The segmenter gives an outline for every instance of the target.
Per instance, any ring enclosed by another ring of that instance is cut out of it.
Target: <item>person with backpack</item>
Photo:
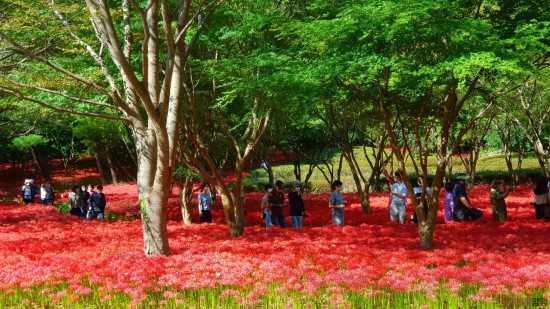
[[[456,177],[457,182],[453,190],[454,207],[454,215],[455,221],[464,221],[477,220],[482,217],[483,213],[482,211],[473,207],[468,198],[466,191],[467,180],[470,178],[466,175],[460,175]]]
[[[34,203],[34,197],[32,189],[30,185],[31,183],[27,180],[26,180],[24,185],[23,185],[21,194],[23,201],[25,205],[32,203]]]
[[[105,195],[102,193],[103,187],[100,185],[97,186],[97,191],[95,192],[93,190],[90,196],[89,203],[88,219],[92,219],[96,218],[100,219],[104,219],[104,213],[106,205],[106,200]],[[92,191],[94,187],[92,185]]]
[[[344,209],[347,203],[343,200],[342,189],[343,183],[339,180],[335,180],[332,184],[332,191],[329,202],[329,206],[332,210],[332,219],[333,225],[338,226],[344,226]]]
[[[447,182],[446,182],[444,187],[446,192],[444,203],[445,222],[455,221],[454,220],[454,208],[455,208],[453,191],[455,186],[454,182],[449,181]]]
[[[269,184],[268,184],[264,186],[264,188],[266,193],[263,197],[261,203],[262,212],[262,216],[265,220],[266,229],[269,229],[272,224],[271,216],[271,212],[269,206],[269,198],[273,190],[273,185]]]
[[[78,187],[77,185],[73,185],[71,189],[71,191],[68,196],[68,202],[70,206],[70,214],[72,215],[79,216],[81,211],[80,208],[79,202],[79,198],[80,198],[77,193]]]

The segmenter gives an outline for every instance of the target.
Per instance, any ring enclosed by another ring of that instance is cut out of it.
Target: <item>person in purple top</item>
[[[453,191],[455,184],[455,183],[450,181],[445,184],[445,188],[446,192],[444,206],[445,218],[445,222],[454,221],[454,214],[453,216],[454,208],[454,200]]]

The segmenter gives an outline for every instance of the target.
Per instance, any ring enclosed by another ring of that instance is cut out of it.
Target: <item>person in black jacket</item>
[[[86,186],[82,185],[80,189],[77,193],[79,195],[79,199],[78,200],[81,212],[81,216],[82,218],[86,218],[87,216],[88,206],[90,195],[90,193],[86,190]]]
[[[301,182],[298,180],[294,180],[292,190],[288,193],[288,198],[290,206],[290,215],[293,227],[298,228],[302,227],[303,218],[305,215],[305,210],[301,192]]]
[[[465,181],[469,179],[469,176],[465,175],[461,175],[456,177],[457,181],[453,190],[454,206],[454,217],[455,221],[464,221],[477,220],[482,217],[483,213],[482,211],[478,209],[473,207],[468,198],[466,191],[467,182]]]

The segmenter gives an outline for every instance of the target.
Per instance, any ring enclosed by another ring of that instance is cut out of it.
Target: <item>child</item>
[[[342,186],[342,182],[339,180],[333,181],[332,188],[333,191],[330,197],[329,206],[332,210],[332,219],[333,225],[338,226],[344,226],[344,209],[347,203],[343,199],[342,192],[341,194]]]

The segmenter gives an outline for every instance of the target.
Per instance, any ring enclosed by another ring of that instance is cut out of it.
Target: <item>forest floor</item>
[[[351,193],[344,194],[349,206],[345,211],[344,228],[332,226],[327,193],[304,195],[305,206],[309,215],[301,229],[272,227],[269,231],[263,227],[260,212],[261,193],[248,193],[245,197],[247,227],[243,236],[235,239],[230,237],[220,204],[213,205],[214,224],[183,225],[176,187],[170,197],[168,225],[171,257],[146,257],[143,253],[141,221],[132,219],[139,217],[136,186],[132,183],[104,186],[107,202],[107,216],[118,220],[88,221],[59,212],[58,208],[36,204],[22,206],[14,199],[22,181],[4,178],[0,185],[0,271],[0,307],[29,308],[74,307],[78,308],[143,307],[225,308],[230,307],[319,308],[411,308],[441,307],[456,308],[499,308],[515,304],[531,307],[547,305],[550,298],[550,222],[535,221],[533,207],[528,204],[532,199],[532,184],[515,187],[507,199],[509,221],[505,223],[493,222],[488,185],[477,186],[469,193],[473,204],[485,213],[477,222],[444,223],[442,206],[438,212],[434,250],[424,250],[418,245],[418,225],[390,223],[387,208],[388,193],[374,193],[371,198],[372,214],[363,215],[357,196]],[[92,169],[54,173],[54,184],[65,188],[71,183],[97,182],[98,176]],[[56,194],[57,202],[66,202],[67,191]],[[197,209],[193,208],[193,220],[198,221]],[[407,219],[413,213],[409,205]]]

